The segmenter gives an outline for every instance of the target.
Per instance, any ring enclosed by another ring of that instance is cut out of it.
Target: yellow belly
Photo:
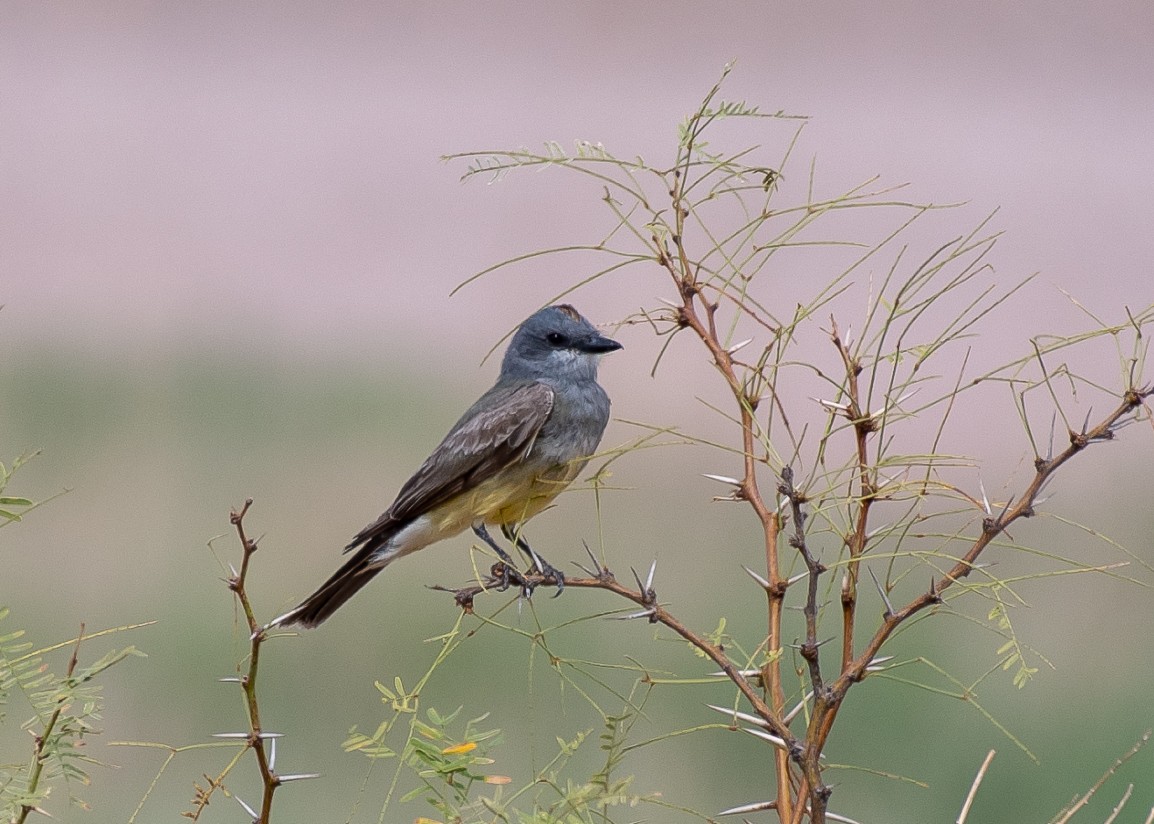
[[[464,529],[478,521],[499,525],[521,524],[547,507],[568,485],[580,471],[582,464],[572,464],[544,473],[537,473],[508,471],[460,495],[438,508],[435,516],[441,529],[448,531]]]

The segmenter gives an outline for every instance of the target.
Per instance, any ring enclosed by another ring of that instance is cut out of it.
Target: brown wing
[[[505,386],[498,384],[481,397],[465,414],[410,479],[405,483],[391,507],[375,522],[356,535],[345,551],[370,542],[377,536],[391,533],[396,526],[421,515],[453,497],[478,485],[527,455],[553,408],[554,392],[548,385],[534,382]]]

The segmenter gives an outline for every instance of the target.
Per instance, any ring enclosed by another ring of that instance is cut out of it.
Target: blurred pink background
[[[975,216],[1001,206],[995,225],[1008,231],[995,256],[1000,271],[1015,276],[1040,269],[1045,287],[1064,286],[1095,310],[1154,301],[1154,209],[1148,189],[1154,176],[1154,8],[1145,2],[961,4],[730,3],[708,10],[696,3],[131,3],[5,3],[0,9],[0,276],[6,308],[0,338],[8,348],[28,339],[94,346],[147,343],[150,352],[198,341],[317,351],[385,353],[474,341],[491,310],[504,331],[552,293],[549,286],[516,305],[478,312],[476,307],[511,301],[484,285],[447,300],[449,289],[484,264],[552,242],[587,242],[595,192],[573,197],[554,191],[574,181],[548,174],[544,184],[458,185],[462,164],[444,167],[438,157],[456,151],[594,139],[619,155],[665,162],[679,120],[694,107],[730,59],[738,63],[723,96],[811,117],[793,172],[801,176],[815,154],[821,179],[839,187],[878,173],[888,183],[912,182],[909,197],[938,202],[971,200]],[[608,319],[652,297],[652,289],[619,284],[585,299],[586,313]]]

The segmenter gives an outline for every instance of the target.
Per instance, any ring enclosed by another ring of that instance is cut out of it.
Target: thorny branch
[[[250,497],[239,510],[231,510],[229,519],[241,543],[242,555],[239,571],[229,563],[230,576],[225,580],[243,614],[249,642],[246,666],[238,666],[238,676],[218,679],[223,682],[240,684],[248,725],[246,732],[218,733],[212,737],[244,743],[216,775],[203,774],[205,785],[195,784],[192,809],[181,815],[196,822],[207,808],[217,790],[223,789],[228,776],[250,750],[255,754],[263,792],[259,809],[255,809],[234,793],[224,792],[235,800],[251,818],[253,824],[270,824],[273,796],[279,787],[290,782],[319,777],[316,773],[287,775],[276,773],[276,741],[282,734],[265,731],[262,726],[257,690],[257,682],[262,646],[268,637],[266,628],[257,621],[247,587],[252,558],[258,548],[257,541],[248,537],[243,521],[254,501]]]
[[[639,605],[643,610],[626,617],[644,619],[667,627],[710,658],[735,685],[770,732],[784,743],[777,751],[788,763],[794,763],[801,774],[788,821],[799,822],[808,815],[812,822],[823,822],[830,788],[822,782],[820,757],[840,707],[852,685],[865,679],[869,665],[889,637],[904,622],[926,608],[940,603],[944,590],[970,574],[983,551],[1016,520],[1032,516],[1035,502],[1052,473],[1092,443],[1113,439],[1115,428],[1154,392],[1154,388],[1128,391],[1119,405],[1092,429],[1070,434],[1070,445],[1053,459],[1038,459],[1035,477],[1015,504],[984,520],[982,531],[961,559],[940,580],[932,581],[929,590],[900,608],[886,611],[881,625],[856,657],[828,685],[824,681],[819,660],[820,643],[817,638],[818,581],[826,569],[809,551],[805,536],[805,496],[793,485],[793,471],[783,467],[778,491],[787,502],[794,530],[788,542],[801,555],[807,567],[806,634],[800,652],[808,664],[814,705],[804,742],[791,731],[783,713],[767,702],[752,679],[731,660],[723,648],[685,625],[658,600],[650,581],[639,582],[636,590],[621,584],[610,570],[596,562],[588,577],[565,577],[566,589],[602,589]],[[550,575],[512,570],[497,562],[484,582],[460,588],[433,587],[454,594],[458,605],[471,613],[477,596],[510,583],[528,592],[539,586],[557,585],[557,580]],[[775,808],[781,816],[785,805],[780,797]]]
[[[806,600],[803,611],[807,636],[799,651],[808,664],[811,686],[816,694],[823,689],[823,680],[819,658],[819,643],[817,639],[817,624],[819,604],[818,588],[821,574],[827,569],[814,558],[807,545],[805,531],[806,515],[803,508],[805,497],[793,486],[793,469],[786,465],[781,472],[781,482],[778,486],[778,492],[788,501],[794,533],[789,539],[789,545],[799,552],[806,566],[808,583]]]
[[[987,511],[980,531],[958,561],[925,591],[900,608],[890,603],[889,591],[878,585],[885,608],[881,623],[862,645],[855,632],[860,574],[870,538],[870,519],[880,491],[877,458],[871,460],[870,445],[885,425],[886,409],[874,413],[866,408],[869,392],[860,379],[864,364],[833,322],[828,333],[841,362],[838,401],[826,404],[848,420],[852,432],[851,487],[846,496],[850,513],[840,591],[842,626],[836,677],[821,668],[818,630],[820,579],[827,571],[806,542],[807,489],[795,487],[793,467],[758,442],[766,433],[758,426],[758,406],[767,400],[784,417],[784,410],[765,367],[774,345],[783,346],[793,331],[777,324],[744,290],[760,266],[749,272],[727,245],[738,233],[718,241],[696,209],[719,193],[741,191],[728,183],[763,170],[721,160],[707,152],[700,135],[730,105],[715,99],[720,83],[683,125],[676,161],[671,169],[644,168],[658,177],[668,198],[665,209],[654,208],[640,191],[627,190],[651,218],[643,227],[630,221],[631,211],[618,209],[607,189],[606,200],[622,224],[630,227],[676,290],[676,300],[666,300],[671,334],[687,329],[702,343],[731,395],[741,435],[742,471],[729,498],[746,502],[759,520],[764,534],[765,576],[750,572],[767,594],[767,630],[762,667],[754,673],[737,669],[722,648],[688,628],[658,602],[648,581],[634,590],[617,582],[610,571],[599,565],[585,578],[566,578],[567,587],[604,589],[643,607],[630,617],[662,624],[695,646],[724,671],[773,735],[781,739],[774,751],[777,799],[734,809],[730,813],[773,809],[783,824],[824,824],[830,788],[822,782],[821,755],[848,689],[866,677],[885,642],[910,618],[939,603],[948,587],[968,576],[987,547],[1019,518],[1030,517],[1046,483],[1059,468],[1093,442],[1111,439],[1127,417],[1144,407],[1154,388],[1138,389],[1135,376],[1117,407],[1094,427],[1070,433],[1070,445],[1059,454],[1036,460],[1035,475],[1025,490],[999,512]],[[808,669],[804,734],[790,732],[795,713],[786,709],[782,674],[783,618],[787,589],[805,579],[805,634],[798,650]],[[748,341],[726,348],[727,332],[719,330],[718,313],[724,299],[770,334],[761,359],[748,363],[733,357]],[[500,583],[517,582],[527,591],[538,585],[558,583],[545,575],[511,573],[498,563],[482,585],[453,590],[461,607],[472,610],[474,597]],[[782,577],[779,544],[788,521],[794,525],[787,542],[805,564],[806,572],[794,578]],[[690,254],[684,237],[690,217],[703,227],[710,250],[700,259]],[[749,234],[776,213],[768,204],[748,204],[737,196],[750,221],[738,232]],[[764,498],[757,478],[768,467],[776,473],[778,501]],[[723,180],[697,201],[692,192],[716,171]],[[864,195],[856,189],[827,208],[864,204]],[[923,299],[927,306],[970,277],[969,270],[945,288]],[[709,256],[723,257],[727,271],[724,277],[708,267]],[[812,202],[803,207],[806,216],[793,227],[800,229],[822,204]],[[778,173],[769,169],[763,189],[767,194]],[[971,322],[1002,302],[998,299],[967,322]]]
[[[1035,476],[1015,504],[1012,498],[998,515],[989,514],[983,521],[981,533],[957,562],[939,581],[931,581],[929,590],[886,617],[874,635],[831,687],[831,693],[842,697],[850,685],[864,677],[866,667],[885,642],[901,624],[917,613],[940,602],[942,593],[956,582],[965,578],[975,569],[978,558],[993,540],[1019,519],[1031,517],[1035,514],[1034,506],[1044,487],[1058,469],[1091,444],[1114,439],[1116,428],[1154,393],[1154,387],[1127,390],[1117,407],[1095,426],[1080,432],[1069,431],[1069,446],[1053,458],[1038,458],[1035,463]],[[825,725],[832,723],[832,715]]]
[[[250,650],[248,658],[248,669],[240,678],[249,725],[249,733],[245,743],[255,754],[262,783],[262,799],[256,824],[268,824],[270,819],[273,797],[281,782],[274,770],[274,765],[270,756],[268,741],[262,729],[257,692],[257,679],[261,650],[265,636],[262,625],[258,622],[246,590],[247,577],[251,559],[257,550],[257,542],[247,536],[244,526],[244,519],[254,500],[248,498],[241,509],[230,513],[230,521],[236,530],[243,552],[240,572],[228,580],[228,587],[235,593],[245,617],[250,635]]]
[[[842,583],[841,596],[843,619],[842,646],[842,668],[847,667],[854,657],[854,624],[856,612],[857,588],[861,557],[865,551],[870,513],[877,494],[875,479],[868,457],[867,448],[869,437],[878,428],[873,418],[862,406],[859,376],[862,371],[862,364],[849,350],[832,318],[831,338],[843,362],[846,379],[846,394],[848,399],[846,415],[852,423],[854,432],[859,491],[857,510],[853,528],[846,541],[849,559]]]
[[[753,684],[720,646],[689,628],[659,603],[654,589],[639,581],[636,591],[621,584],[610,570],[594,561],[596,566],[588,577],[564,577],[565,589],[578,588],[601,589],[631,601],[644,609],[627,617],[646,618],[649,623],[660,623],[675,632],[711,659],[738,688],[760,717],[764,718],[774,734],[786,740],[789,735],[788,729],[771,710]],[[501,589],[507,584],[529,592],[539,586],[554,586],[559,582],[551,575],[520,571],[506,567],[501,561],[491,567],[489,576],[483,583],[457,588],[434,586],[436,590],[450,592],[455,596],[456,603],[467,612],[473,612],[475,598],[484,593]]]
[[[780,668],[782,622],[787,582],[781,575],[778,547],[780,520],[776,509],[766,505],[758,485],[757,468],[759,462],[755,448],[755,414],[762,397],[749,392],[739,376],[733,355],[722,343],[715,323],[719,303],[706,298],[684,244],[685,218],[691,213],[685,195],[690,160],[696,150],[695,141],[711,119],[706,114],[709,102],[717,91],[715,86],[700,110],[690,118],[687,137],[681,150],[679,164],[666,176],[672,178],[669,193],[673,208],[675,226],[670,238],[675,250],[672,254],[663,239],[653,234],[650,239],[658,264],[664,268],[677,288],[680,302],[675,310],[677,327],[690,329],[705,346],[737,403],[742,433],[743,471],[735,497],[748,502],[762,525],[766,566],[767,625],[768,629],[765,661],[761,673],[765,699],[772,711],[768,714],[758,711],[774,732],[788,742],[793,741],[782,719],[785,712],[785,692]],[[775,754],[779,817],[787,821],[793,812],[788,757],[786,751],[778,750]]]
[[[698,114],[690,118],[681,157],[686,161],[673,170],[669,190],[675,223],[667,241],[654,232],[650,239],[657,263],[664,268],[676,286],[680,300],[673,310],[675,327],[690,329],[703,343],[730,390],[741,417],[744,472],[734,497],[748,502],[760,520],[765,534],[769,612],[766,666],[762,675],[773,717],[765,716],[761,706],[753,707],[787,746],[777,752],[777,813],[782,822],[799,822],[804,818],[823,824],[830,789],[822,783],[819,758],[849,686],[862,680],[884,643],[904,621],[940,601],[942,592],[970,573],[983,550],[1014,521],[1033,514],[1033,507],[1047,481],[1058,468],[1092,442],[1112,439],[1117,425],[1139,408],[1154,389],[1128,389],[1118,407],[1094,428],[1070,434],[1070,446],[1055,458],[1038,459],[1035,477],[1014,507],[1010,501],[998,516],[988,512],[981,533],[954,567],[925,593],[897,611],[887,606],[882,624],[858,654],[855,649],[854,630],[860,564],[868,542],[871,508],[877,497],[876,470],[869,459],[868,444],[879,423],[864,406],[859,377],[864,368],[832,322],[831,337],[844,368],[844,414],[853,427],[858,494],[853,526],[846,540],[848,558],[841,589],[843,622],[841,666],[837,679],[826,685],[820,666],[817,632],[818,582],[825,569],[810,553],[805,538],[804,490],[794,488],[792,467],[781,468],[778,490],[789,506],[795,532],[788,541],[806,563],[808,584],[805,608],[806,637],[799,651],[808,664],[813,707],[803,746],[783,728],[784,697],[778,661],[782,650],[781,618],[788,581],[781,577],[777,547],[781,525],[779,513],[766,505],[757,484],[757,464],[769,462],[755,453],[756,433],[754,416],[762,397],[748,388],[760,384],[742,379],[740,372],[747,372],[724,346],[715,321],[719,303],[705,298],[699,276],[684,245],[685,218],[690,214],[684,197],[688,159],[708,109],[709,97]],[[798,787],[793,790],[787,753],[802,771]],[[764,388],[772,396],[772,383]]]

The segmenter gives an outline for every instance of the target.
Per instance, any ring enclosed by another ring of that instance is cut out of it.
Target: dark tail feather
[[[376,575],[385,566],[378,561],[371,562],[372,550],[364,546],[320,587],[297,607],[272,621],[269,626],[285,626],[295,624],[308,628],[316,627],[328,618]]]

